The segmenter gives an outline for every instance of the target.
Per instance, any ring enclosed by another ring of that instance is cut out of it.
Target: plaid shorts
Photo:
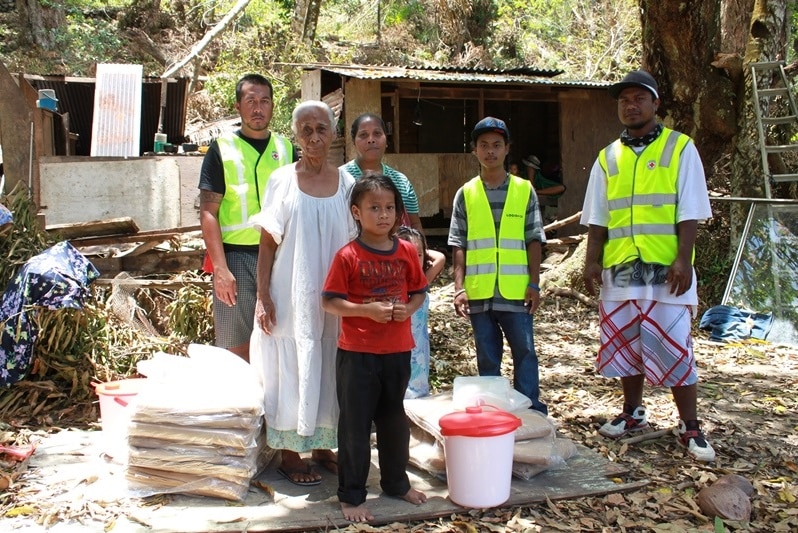
[[[230,307],[221,302],[213,291],[213,314],[216,342],[216,346],[227,349],[249,343],[254,323],[254,314],[256,299],[256,274],[258,251],[249,251],[236,250],[224,252],[228,267],[236,280],[237,292],[236,305]]]
[[[609,301],[600,303],[600,336],[601,344],[596,363],[597,372],[606,377],[625,377],[644,374],[648,383],[657,386],[687,386],[697,383],[698,379],[692,344],[691,327],[691,306],[660,303],[648,300],[628,300],[624,301]]]

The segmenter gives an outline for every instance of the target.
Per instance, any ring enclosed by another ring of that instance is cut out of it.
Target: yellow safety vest
[[[243,245],[258,245],[260,240],[260,231],[248,224],[249,217],[260,212],[262,199],[269,177],[275,169],[292,162],[293,150],[290,141],[284,137],[272,132],[267,147],[261,155],[247,142],[234,133],[225,135],[217,139],[224,171],[225,194],[220,206],[218,215],[223,243]]]
[[[599,161],[606,175],[609,210],[608,239],[604,246],[602,263],[605,268],[626,263],[638,259],[646,263],[669,265],[675,260],[678,250],[677,221],[677,209],[679,156],[691,139],[687,135],[665,128],[658,138],[639,153],[617,140],[600,152]]]
[[[498,286],[501,296],[509,300],[519,300],[524,299],[529,280],[528,261],[525,239],[526,212],[532,189],[530,182],[515,176],[509,176],[509,186],[499,225],[498,244],[493,214],[481,178],[477,176],[465,184],[463,188],[468,227],[467,231],[466,266],[464,288],[469,299],[487,299],[493,297],[498,276]]]

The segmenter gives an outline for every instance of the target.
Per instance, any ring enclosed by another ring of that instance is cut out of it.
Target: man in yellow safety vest
[[[236,87],[236,108],[241,118],[241,129],[223,135],[212,142],[202,164],[199,186],[200,192],[200,222],[208,257],[212,263],[213,279],[213,311],[216,345],[229,350],[249,361],[249,344],[254,322],[254,311],[256,299],[256,270],[260,232],[249,224],[249,217],[261,211],[261,202],[268,180],[273,170],[297,160],[296,150],[288,139],[269,130],[274,106],[272,83],[260,74],[248,74],[239,80]]]
[[[503,165],[510,148],[510,134],[504,121],[493,117],[487,117],[477,123],[472,133],[473,151],[480,163],[480,174],[466,183],[455,195],[448,242],[452,246],[454,281],[454,304],[457,315],[470,318],[474,334],[479,374],[483,376],[499,376],[503,352],[503,334],[512,352],[514,374],[513,387],[531,400],[531,408],[547,415],[547,406],[540,401],[538,360],[534,345],[532,315],[539,306],[539,270],[541,258],[541,244],[545,242],[537,197],[529,181],[509,174]]]
[[[679,442],[695,460],[709,462],[714,460],[715,452],[702,431],[697,416],[697,371],[692,347],[691,322],[698,302],[693,259],[698,221],[712,217],[702,164],[692,138],[664,127],[655,118],[660,103],[657,83],[648,72],[639,70],[630,73],[620,82],[610,86],[610,95],[617,100],[618,118],[625,128],[619,139],[602,150],[592,168],[580,222],[589,227],[584,274],[585,287],[593,296],[600,285],[600,347],[596,364],[600,375],[620,379],[624,400],[623,411],[598,429],[599,433],[612,439],[647,427],[647,413],[643,403],[644,382],[670,388],[680,417],[679,426],[675,431]]]

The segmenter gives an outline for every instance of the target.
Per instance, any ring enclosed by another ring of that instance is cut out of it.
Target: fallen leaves
[[[702,532],[736,530],[777,532],[798,530],[798,358],[798,350],[755,341],[723,345],[707,341],[705,332],[696,332],[694,346],[699,368],[699,416],[719,458],[712,464],[692,462],[670,433],[679,418],[668,389],[645,387],[645,397],[652,427],[645,439],[612,441],[597,435],[597,427],[620,409],[622,398],[618,382],[597,376],[593,365],[598,347],[598,313],[570,298],[544,298],[535,318],[534,335],[540,366],[542,399],[547,403],[559,433],[604,455],[628,474],[612,474],[616,484],[645,479],[651,482],[645,488],[626,493],[546,502],[522,507],[465,512],[433,521],[421,521],[376,527],[357,523],[339,531],[356,532],[450,532],[621,531]],[[429,327],[432,347],[431,384],[436,392],[450,389],[455,376],[478,374],[470,321],[456,317],[451,306],[451,281],[444,276],[433,287]],[[727,473],[739,474],[754,484],[751,521],[747,524],[711,519],[702,514],[694,499],[700,490]],[[106,513],[111,528],[114,523],[113,509],[91,509],[72,502],[50,502],[16,482],[18,462],[0,463],[0,469],[14,481],[0,499],[0,516],[29,513],[41,522],[80,517],[80,513]],[[83,424],[97,419],[92,400],[70,403],[58,396],[59,408]],[[34,432],[17,428],[0,434],[0,444],[25,445],[34,438]],[[40,382],[24,391],[40,398],[64,394],[51,384]],[[141,505],[164,505],[169,499],[168,495],[145,499]],[[513,376],[509,348],[501,369],[507,377]],[[52,411],[49,407],[39,412],[39,420]],[[270,495],[269,486],[257,486]],[[14,420],[13,412],[3,420]],[[0,399],[0,408],[9,404]]]

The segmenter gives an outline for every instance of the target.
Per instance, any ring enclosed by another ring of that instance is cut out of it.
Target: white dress
[[[272,173],[265,192],[262,212],[249,219],[253,224],[269,232],[278,245],[272,269],[270,291],[275,308],[276,322],[270,335],[266,335],[256,323],[253,333],[250,358],[252,366],[264,385],[264,404],[268,445],[274,448],[304,451],[310,449],[338,447],[336,442],[319,442],[313,439],[318,427],[327,440],[335,440],[338,416],[336,393],[335,366],[340,319],[323,311],[321,305],[321,290],[334,254],[356,235],[356,227],[350,213],[348,197],[355,178],[339,169],[339,186],[335,195],[323,198],[310,196],[299,190],[293,165],[287,165]]]

